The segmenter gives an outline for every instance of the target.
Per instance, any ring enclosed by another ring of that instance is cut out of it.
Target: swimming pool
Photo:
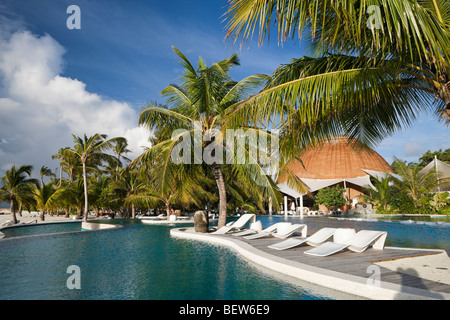
[[[300,286],[262,272],[226,248],[195,242],[172,239],[169,234],[170,227],[145,225],[132,222],[122,222],[125,227],[97,232],[58,233],[36,237],[26,237],[0,241],[0,266],[2,273],[0,280],[0,299],[159,299],[170,300],[267,299],[325,299],[329,298],[309,291]],[[81,272],[81,289],[67,289],[66,282],[70,274],[66,273],[69,265],[78,265]]]
[[[0,266],[2,273],[0,280],[0,299],[123,299],[184,300],[250,300],[255,299],[259,300],[336,299],[338,293],[329,291],[279,276],[251,264],[227,248],[198,242],[171,238],[169,234],[170,226],[155,226],[142,224],[138,221],[122,220],[109,223],[119,223],[124,227],[102,231],[62,233],[62,225],[72,228],[74,224],[62,224],[56,227],[56,233],[39,236],[21,237],[0,241]],[[399,222],[342,220],[319,217],[309,217],[302,220],[298,218],[287,218],[291,222],[307,223],[310,232],[325,226],[352,227],[358,229],[372,229],[388,231],[387,245],[409,247],[450,249],[450,228],[446,225],[435,226],[423,225],[406,225]],[[79,266],[81,272],[80,279],[81,289],[68,289],[66,283],[69,276],[66,269],[71,265]],[[258,217],[265,226],[284,220],[284,217],[274,216],[272,217]]]

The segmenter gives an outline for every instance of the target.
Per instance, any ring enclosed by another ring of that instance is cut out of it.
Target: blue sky
[[[269,74],[282,63],[288,63],[291,58],[304,56],[308,52],[296,41],[278,45],[276,36],[259,48],[255,40],[243,48],[224,39],[226,24],[223,17],[226,1],[199,0],[145,1],[133,1],[103,0],[91,1],[3,0],[0,4],[0,174],[12,165],[33,164],[37,170],[44,164],[54,169],[58,163],[49,157],[60,148],[72,145],[72,133],[78,135],[100,131],[112,136],[122,135],[128,138],[135,155],[140,152],[149,135],[136,125],[140,108],[150,101],[164,102],[159,93],[169,84],[177,81],[182,71],[171,48],[176,47],[195,63],[201,55],[209,64],[228,57],[235,52],[239,54],[241,65],[232,71],[233,79],[239,80],[249,75],[260,73]],[[416,161],[424,151],[450,148],[449,128],[438,122],[433,114],[422,114],[412,127],[387,138],[374,149],[390,163],[394,155],[404,160]],[[65,24],[70,15],[65,11],[69,5],[78,5],[81,10],[81,30],[69,30]]]

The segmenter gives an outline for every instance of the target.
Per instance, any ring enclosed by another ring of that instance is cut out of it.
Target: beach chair
[[[295,232],[301,230],[302,236],[306,235],[307,230],[307,226],[304,224],[295,224],[289,223],[283,222],[285,223],[280,223],[274,224],[271,229],[271,226],[256,234],[243,237],[250,240],[270,236],[272,236],[283,239],[289,237]]]
[[[322,228],[315,233],[309,237],[305,238],[291,238],[268,246],[269,248],[277,250],[284,250],[292,248],[306,243],[307,244],[314,247],[318,246],[327,240],[332,237],[336,229],[337,228]]]
[[[250,224],[250,228],[249,229],[234,233],[231,234],[234,236],[241,236],[248,235],[256,233],[263,231],[261,220],[260,222],[259,220],[255,222]]]
[[[244,214],[237,220],[233,222],[229,223],[221,228],[211,233],[212,234],[225,234],[231,231],[236,230],[242,229],[248,222],[254,223],[256,219],[256,215],[254,214]]]
[[[371,244],[374,249],[381,250],[384,248],[384,244],[387,236],[387,232],[383,231],[362,230],[346,239],[343,237],[337,240],[335,238],[333,242],[327,242],[311,250],[305,251],[305,255],[306,254],[323,257],[324,256],[328,256],[346,249],[359,253],[365,251]]]
[[[245,231],[234,234],[233,235],[239,236],[257,235],[266,236],[271,234],[271,233],[276,231],[277,227],[281,225],[282,224],[287,224],[291,225],[291,223],[286,223],[282,222],[280,223],[276,223],[264,229],[257,230],[253,229],[254,230],[245,230]]]

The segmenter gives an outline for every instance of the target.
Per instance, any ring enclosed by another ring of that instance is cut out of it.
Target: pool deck
[[[430,266],[426,266],[443,272],[445,277],[450,277],[450,260],[445,250],[414,249],[404,248],[386,247],[382,250],[368,249],[362,253],[356,253],[349,251],[345,251],[326,257],[317,257],[303,254],[310,246],[305,245],[281,251],[268,248],[267,246],[283,240],[272,237],[249,240],[228,234],[224,235],[215,235],[208,233],[195,233],[192,228],[177,228],[171,230],[171,236],[179,238],[204,241],[226,246],[236,251],[247,259],[262,266],[282,274],[325,287],[369,299],[389,300],[394,299],[427,299],[450,300],[450,285],[446,283],[428,280],[422,277],[414,270],[415,260],[422,262],[424,258]],[[407,261],[406,267],[400,267],[388,268],[390,261],[394,262]],[[436,257],[445,264],[432,265]]]

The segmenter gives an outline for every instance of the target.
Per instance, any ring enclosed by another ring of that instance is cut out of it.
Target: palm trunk
[[[227,203],[226,192],[225,183],[222,172],[219,164],[212,164],[212,168],[218,189],[219,193],[219,211],[218,228],[225,226],[227,217]]]
[[[60,165],[60,176],[59,187],[61,187],[62,181],[62,165]]]
[[[131,209],[132,210],[131,214],[131,218],[134,219],[135,219],[135,207],[133,203]]]
[[[85,201],[84,212],[83,221],[86,222],[87,222],[88,212],[88,195],[87,182],[86,169],[86,165],[84,160],[83,162],[83,171],[84,189]]]
[[[15,203],[14,199],[11,199],[10,205],[11,219],[12,220],[14,224],[17,224],[18,223],[15,213]]]
[[[171,219],[170,218],[170,207],[169,203],[166,204],[166,208],[167,220]]]

